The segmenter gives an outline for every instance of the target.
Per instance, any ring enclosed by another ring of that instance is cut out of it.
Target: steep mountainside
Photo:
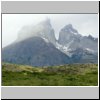
[[[59,38],[58,42],[59,44],[64,46],[68,48],[69,49],[74,50],[78,48],[88,49],[96,51],[98,50],[98,39],[97,38],[93,38],[91,35],[87,36],[83,36],[80,34],[79,34],[77,30],[73,28],[74,27],[70,24],[67,25],[63,28],[61,30],[59,34]]]
[[[32,37],[27,39],[26,39],[17,43],[10,45],[4,48],[3,47],[2,54],[2,59],[3,57],[2,61],[7,62],[19,64],[23,64],[35,66],[43,66],[58,65],[62,64],[71,63],[70,60],[70,58],[68,56],[61,52],[51,43],[50,42],[48,43],[45,42],[44,39],[43,39],[39,37]]]
[[[70,24],[67,25],[63,28],[61,30],[59,34],[58,44],[57,42],[56,45],[57,43],[56,47],[61,51],[65,53],[65,54],[70,56],[73,61],[73,62],[82,63],[80,62],[84,63],[88,63],[90,62],[97,63],[98,59],[98,39],[91,36],[92,35],[87,36],[83,36],[80,34],[79,34],[77,30],[73,28],[74,27]]]

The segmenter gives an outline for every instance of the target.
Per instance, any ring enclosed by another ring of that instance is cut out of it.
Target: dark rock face
[[[58,42],[63,45],[67,45],[67,43],[72,42],[70,41],[74,40],[78,41],[80,36],[77,30],[73,28],[74,27],[70,24],[67,25],[63,28],[61,30],[59,34],[59,38]]]
[[[89,52],[88,50],[84,50],[80,48],[75,49],[77,50],[71,51],[72,55],[71,60],[72,58],[73,63],[98,63],[98,53],[97,52],[93,53],[94,52]]]
[[[65,55],[66,54],[70,54],[71,56],[72,61],[73,59],[73,63],[97,63],[98,61],[98,39],[91,36],[92,35],[87,36],[83,36],[80,34],[79,34],[77,30],[73,28],[74,27],[70,24],[68,25],[67,25],[63,28],[61,30],[59,34],[59,36],[58,43],[64,47],[62,47],[60,50],[63,51],[63,50],[62,48],[65,47],[63,48],[67,48],[67,50],[64,50]]]
[[[97,38],[93,38],[91,35],[87,36],[83,36],[80,34],[79,34],[77,30],[73,28],[74,27],[70,24],[67,25],[63,28],[61,30],[59,34],[59,39],[58,40],[59,44],[66,46],[70,46],[68,47],[72,50],[76,50],[78,48],[84,48],[82,49],[88,48],[97,52],[98,48],[98,39]],[[71,45],[68,45],[69,44]]]
[[[33,38],[29,38],[20,42],[10,45],[4,48],[3,47],[2,54],[2,59],[3,57],[2,61],[7,62],[19,64],[25,64],[35,66],[46,66],[57,65],[69,63],[71,62],[69,57],[63,53],[61,52],[57,49],[56,49],[54,45],[50,43],[46,43],[42,38],[38,37],[31,37]]]

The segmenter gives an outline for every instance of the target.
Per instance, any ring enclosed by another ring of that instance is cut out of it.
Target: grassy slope
[[[5,63],[3,63],[2,66],[2,85],[5,86],[97,86],[98,84],[98,65],[96,64],[78,64],[64,65],[60,66],[44,67],[41,68],[37,67],[33,67],[24,65],[20,65]]]

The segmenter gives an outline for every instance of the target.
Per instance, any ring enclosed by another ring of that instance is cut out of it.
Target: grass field
[[[45,67],[47,66],[41,67],[35,67],[24,65],[11,64],[7,63],[2,63],[2,86],[97,86],[98,84],[98,65],[96,64],[70,64],[58,66],[53,66]]]

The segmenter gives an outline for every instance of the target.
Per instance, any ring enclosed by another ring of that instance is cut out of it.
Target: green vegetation
[[[97,86],[98,84],[98,65],[96,64],[68,64],[66,65],[46,67],[47,66],[41,67],[33,67],[25,65],[19,65],[15,64],[3,63],[2,66],[2,86]]]

